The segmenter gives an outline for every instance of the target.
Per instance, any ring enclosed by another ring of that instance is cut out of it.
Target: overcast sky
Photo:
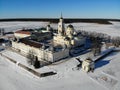
[[[67,18],[111,18],[120,19],[120,0],[0,0],[0,18],[58,18],[60,17],[60,13],[62,12],[64,17]]]

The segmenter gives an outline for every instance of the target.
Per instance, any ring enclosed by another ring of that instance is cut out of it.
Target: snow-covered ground
[[[77,30],[92,31],[93,32],[104,33],[114,37],[115,36],[120,36],[120,22],[112,22],[111,21],[112,25],[103,24],[91,23],[72,23],[72,24],[75,28]]]
[[[21,21],[23,22],[13,21],[15,22],[0,22],[0,28],[4,28],[6,32],[9,31],[16,31],[21,29],[26,28],[30,29],[35,28],[45,27],[48,23],[49,22],[25,22]]]
[[[111,21],[113,22],[109,21],[113,24],[111,25],[104,24],[90,23],[69,23],[72,24],[74,26],[75,30],[82,30],[89,31],[93,31],[101,33],[103,33],[113,36],[120,36],[119,33],[120,35],[120,22],[115,22]],[[49,23],[50,22],[0,22],[0,28],[3,28],[7,31],[14,31],[25,28],[38,28],[47,26]],[[55,28],[56,30],[57,28],[57,24],[51,24],[51,27]],[[67,23],[66,26],[68,25]]]
[[[0,90],[41,90],[48,90],[46,89],[53,90],[74,90],[72,89],[79,90],[120,90],[120,66],[120,62],[119,57],[120,59],[120,53],[118,52],[114,52],[114,53],[96,63],[94,73],[86,73],[80,69],[81,70],[76,70],[75,68],[78,63],[79,62],[74,59],[76,58],[67,59],[56,63],[52,65],[46,66],[42,68],[37,70],[37,71],[41,72],[45,70],[53,70],[57,72],[57,74],[52,76],[50,76],[43,78],[38,78],[28,72],[23,69],[20,68],[16,65],[10,62],[5,58],[1,56],[0,57]],[[10,57],[13,59],[15,59],[19,62],[21,63],[25,63],[26,62],[26,58],[14,52],[13,52],[6,50],[5,51],[1,51],[1,53]],[[83,58],[84,56],[80,57]]]
[[[59,62],[57,62],[52,65],[46,66],[40,69],[35,70],[39,72],[52,71],[50,70],[55,71],[58,73],[56,75],[50,76],[44,78],[40,78],[36,77],[27,71],[10,62],[5,58],[1,56],[0,57],[0,90],[49,90],[75,90],[120,90],[120,59],[120,52],[114,52],[112,54],[96,63],[94,73],[86,73],[80,69],[81,70],[76,70],[76,65],[80,63],[76,60],[75,61],[75,57],[68,59],[63,60]],[[120,22],[113,22],[112,21],[113,25],[106,25],[91,23],[71,23],[77,31],[78,30],[94,31],[98,32],[105,33],[112,36],[120,36]],[[26,28],[37,28],[46,26],[49,23],[47,22],[0,22],[0,28],[5,28],[6,31],[15,31],[19,29]],[[12,58],[13,59],[17,60],[18,63],[23,63],[21,64],[27,65],[26,58],[22,56],[15,52],[12,52],[8,50],[2,50],[0,53]],[[91,54],[84,54],[86,55],[82,55],[79,57],[83,60]],[[52,27],[57,28],[57,24],[51,24]],[[34,69],[33,67],[30,68]],[[66,26],[68,25],[67,23]]]

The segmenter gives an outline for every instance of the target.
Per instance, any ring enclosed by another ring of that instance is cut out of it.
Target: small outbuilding
[[[94,66],[95,68],[94,61],[90,58],[88,58],[82,62],[82,69],[86,72],[92,71],[93,73],[94,69]]]

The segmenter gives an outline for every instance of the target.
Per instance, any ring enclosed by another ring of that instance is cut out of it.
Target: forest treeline
[[[108,21],[119,21],[120,23],[120,20],[118,19],[86,19],[72,18],[65,18],[64,21],[66,23],[76,23],[80,22],[87,23],[92,23],[105,24],[113,24]],[[54,23],[58,23],[59,19],[60,18],[17,18],[9,19],[11,18],[7,19],[0,19],[0,22],[9,21],[40,21]]]

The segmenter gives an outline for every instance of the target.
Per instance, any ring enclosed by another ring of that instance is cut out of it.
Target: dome
[[[73,25],[72,26],[71,24],[66,27],[68,28],[74,28]]]
[[[78,37],[74,37],[74,40],[79,40],[79,38]]]
[[[65,37],[65,40],[70,40],[70,38],[69,37]]]
[[[87,58],[85,61],[89,63],[93,62],[94,61],[90,58]]]
[[[50,27],[49,23],[47,26],[48,27]]]
[[[75,31],[74,30],[73,35],[77,35],[77,32]]]

